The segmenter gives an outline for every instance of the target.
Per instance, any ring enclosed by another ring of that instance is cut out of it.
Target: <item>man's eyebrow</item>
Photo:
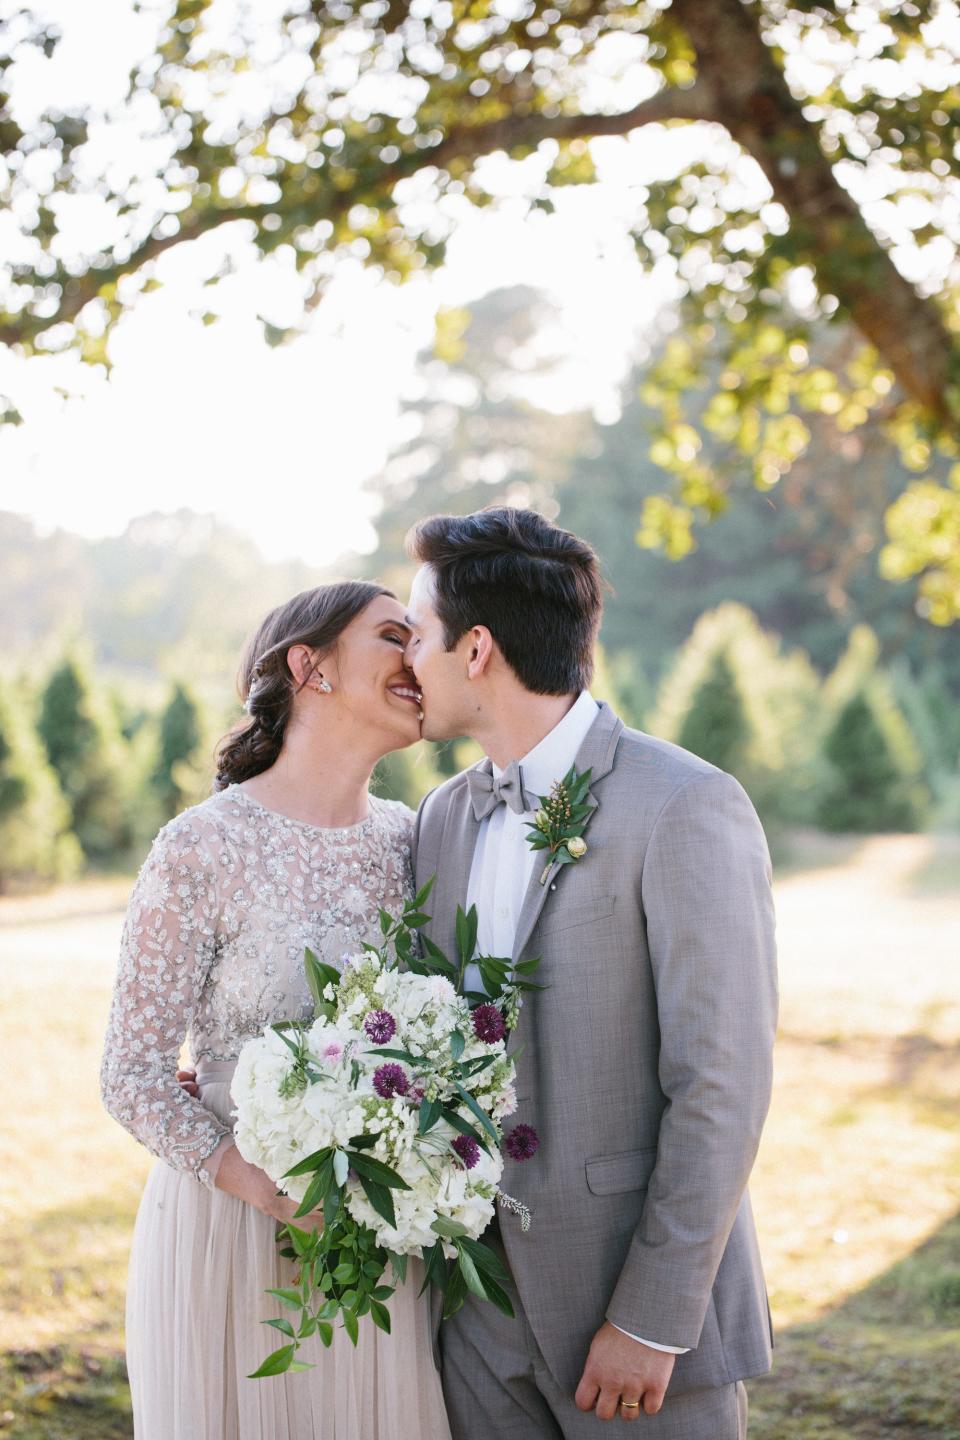
[[[408,612],[404,618],[404,624],[410,629],[414,630],[418,628],[416,620]]]

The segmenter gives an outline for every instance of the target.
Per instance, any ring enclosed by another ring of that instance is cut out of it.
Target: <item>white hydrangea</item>
[[[458,1221],[472,1238],[478,1238],[491,1219],[503,1163],[498,1148],[481,1152],[469,1170],[451,1148],[458,1133],[441,1119],[425,1137],[419,1134],[419,1110],[422,1097],[449,1100],[455,1096],[451,1036],[458,1030],[464,1040],[462,1062],[495,1054],[495,1062],[464,1083],[496,1124],[515,1109],[514,1068],[502,1042],[491,1045],[476,1038],[466,1000],[441,976],[421,976],[384,967],[374,954],[345,957],[340,985],[323,996],[335,1006],[334,1018],[318,1017],[307,1029],[287,1033],[305,1047],[299,1064],[283,1039],[272,1029],[243,1046],[231,1089],[237,1110],[236,1141],[243,1157],[262,1168],[295,1199],[303,1198],[310,1176],[283,1179],[285,1172],[306,1156],[327,1147],[345,1148],[361,1135],[374,1141],[367,1153],[396,1170],[411,1188],[392,1191],[397,1225],[391,1226],[373,1209],[353,1171],[347,1181],[346,1204],[356,1220],[369,1226],[382,1246],[407,1254],[436,1243],[433,1222],[440,1216]],[[371,1011],[388,1012],[394,1031],[385,1043],[376,1045],[363,1025]],[[385,1064],[395,1068],[401,1093],[378,1094],[376,1071]],[[381,1054],[383,1050],[405,1052],[412,1060]]]

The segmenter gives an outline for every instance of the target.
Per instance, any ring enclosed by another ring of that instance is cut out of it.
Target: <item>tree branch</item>
[[[919,296],[867,225],[855,201],[840,184],[820,146],[816,129],[803,115],[760,32],[757,7],[738,0],[714,0],[708,7],[699,0],[673,0],[671,9],[687,33],[697,54],[698,78],[713,97],[714,116],[761,166],[777,198],[787,211],[799,256],[815,270],[821,291],[833,294],[894,372],[906,393],[940,420],[951,419],[948,392],[958,362],[953,342],[935,303]]]
[[[403,154],[396,161],[383,164],[377,188],[388,191],[395,184],[429,166],[442,169],[454,159],[473,158],[523,145],[535,147],[545,139],[561,141],[605,135],[624,135],[643,125],[677,119],[695,120],[719,118],[708,111],[706,87],[696,85],[685,91],[666,88],[627,112],[608,114],[575,114],[555,116],[513,114],[485,125],[456,127],[436,146]],[[126,258],[102,269],[92,269],[67,281],[56,314],[46,317],[24,314],[23,321],[0,326],[0,343],[11,345],[40,334],[58,324],[73,322],[85,305],[96,298],[102,287],[134,273],[166,251],[241,218],[258,224],[266,214],[282,211],[281,204],[182,212],[179,232],[172,236],[152,236]],[[325,196],[326,203],[315,219],[329,219],[343,213],[361,198],[351,189]],[[297,208],[302,207],[302,197],[296,196]]]

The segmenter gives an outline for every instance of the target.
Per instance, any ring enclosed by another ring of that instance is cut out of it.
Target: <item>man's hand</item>
[[[196,1081],[196,1077],[197,1073],[195,1069],[178,1069],[176,1072],[176,1078],[180,1084],[182,1089],[195,1098],[199,1098],[199,1087]]]
[[[642,1411],[651,1416],[660,1410],[676,1359],[674,1354],[655,1350],[623,1333],[607,1321],[594,1336],[581,1379],[575,1394],[575,1402],[581,1411],[596,1409],[597,1418],[609,1420],[619,1415],[626,1420],[636,1420]],[[621,1401],[641,1403],[634,1408],[621,1408]]]

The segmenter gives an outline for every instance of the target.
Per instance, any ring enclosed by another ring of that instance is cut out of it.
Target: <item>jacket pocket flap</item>
[[[656,1146],[587,1160],[585,1164],[586,1179],[589,1190],[596,1195],[618,1194],[644,1188],[648,1183],[656,1160],[657,1150]]]
[[[577,902],[576,911],[561,918],[555,918],[548,908],[541,919],[539,930],[540,935],[557,930],[563,930],[595,921],[613,913],[617,898],[614,892],[591,897]]]

